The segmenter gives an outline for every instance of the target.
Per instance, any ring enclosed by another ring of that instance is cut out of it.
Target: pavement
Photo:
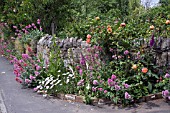
[[[96,106],[88,105],[81,103],[72,102],[58,99],[46,99],[42,97],[43,96],[36,93],[31,89],[22,89],[22,86],[15,81],[15,76],[13,73],[13,67],[4,57],[0,56],[0,113],[170,113],[170,103],[166,102],[162,99],[151,101],[144,103],[137,104],[133,106],[124,108],[120,108],[116,106],[110,105],[104,105]]]

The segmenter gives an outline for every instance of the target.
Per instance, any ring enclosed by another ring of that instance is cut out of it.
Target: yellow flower
[[[132,67],[132,69],[136,70],[138,66],[135,64],[133,64]]]

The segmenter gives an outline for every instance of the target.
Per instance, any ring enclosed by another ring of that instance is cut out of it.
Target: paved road
[[[142,103],[138,105],[135,107],[120,109],[117,107],[105,105],[106,106],[92,106],[79,103],[73,103],[57,99],[44,99],[42,96],[35,93],[30,89],[22,89],[20,84],[18,84],[15,80],[15,75],[14,75],[12,70],[13,66],[4,58],[0,56],[0,113],[51,113],[170,113],[170,103],[163,102],[165,101],[163,100],[159,100],[151,101],[147,103]]]

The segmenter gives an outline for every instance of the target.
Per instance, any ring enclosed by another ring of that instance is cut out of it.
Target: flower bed
[[[80,54],[78,62],[69,64],[68,63],[67,68],[64,64],[64,61],[61,56],[62,52],[60,47],[56,41],[56,37],[52,37],[50,40],[50,45],[49,58],[45,60],[41,57],[37,57],[36,53],[34,49],[28,46],[26,49],[27,53],[17,54],[14,53],[18,52],[13,50],[9,42],[5,42],[1,38],[1,53],[11,60],[10,62],[14,64],[14,73],[16,76],[16,81],[20,83],[25,87],[31,87],[34,91],[38,93],[42,93],[44,97],[52,95],[58,95],[60,94],[59,98],[67,99],[80,102],[84,102],[88,104],[95,103],[102,103],[105,99],[111,101],[115,104],[121,104],[125,105],[130,104],[136,102],[140,100],[145,101],[156,98],[160,98],[160,93],[159,95],[155,94],[162,91],[162,96],[168,100],[170,97],[169,91],[170,89],[170,73],[167,67],[160,67],[154,64],[154,57],[155,57],[152,53],[155,42],[153,36],[155,27],[153,25],[149,28],[152,35],[150,40],[149,50],[144,48],[144,45],[139,39],[134,42],[130,39],[124,39],[124,35],[128,35],[126,31],[129,25],[124,23],[120,23],[120,27],[116,28],[117,24],[104,26],[102,33],[98,28],[94,28],[92,33],[87,34],[86,41],[87,44],[92,44],[92,47],[85,48],[88,54]],[[32,39],[33,41],[42,36],[41,29],[38,30],[34,23],[25,27],[20,32],[15,25],[14,28],[18,32],[17,36],[23,44],[30,44]],[[71,53],[75,53],[71,49],[66,52]],[[117,33],[113,33],[113,26],[115,28]],[[96,38],[96,35],[99,35],[104,38]],[[40,19],[36,22],[40,25]],[[165,27],[169,28],[169,22]],[[95,20],[96,24],[100,19]],[[168,31],[165,32],[168,34]],[[33,38],[29,37],[33,36]],[[107,41],[105,39],[108,38]],[[113,37],[115,36],[118,38]],[[81,95],[83,98],[82,100]]]

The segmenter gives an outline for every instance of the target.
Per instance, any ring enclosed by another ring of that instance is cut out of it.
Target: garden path
[[[106,105],[102,106],[92,106],[79,103],[75,103],[61,100],[57,99],[45,99],[40,95],[36,94],[38,93],[34,93],[32,89],[22,89],[20,84],[18,84],[15,80],[15,76],[12,69],[13,67],[4,57],[0,56],[0,113],[170,113],[170,103],[166,103],[162,100],[158,100],[152,101],[145,103],[141,103],[141,104],[136,106],[136,107],[120,109],[117,107],[110,106]]]

